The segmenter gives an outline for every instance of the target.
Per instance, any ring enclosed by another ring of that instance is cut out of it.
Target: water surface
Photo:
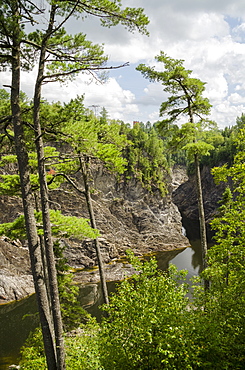
[[[38,324],[38,319],[35,295],[29,297],[20,301],[8,304],[0,305],[0,363],[0,370],[7,370],[9,366],[14,363],[18,363],[19,352],[22,345],[23,345],[29,334]],[[168,268],[170,261],[176,265],[178,269],[187,269],[188,271],[187,279],[198,274],[201,268],[201,253],[199,240],[193,241],[191,247],[185,249],[172,251],[162,252],[156,254],[159,268],[165,270]],[[99,307],[102,303],[102,295],[100,287],[100,284],[86,284],[80,288],[80,299],[81,303],[91,314],[99,319],[101,315]],[[109,292],[115,291],[116,282],[108,282],[108,288]],[[96,297],[95,304],[94,301],[94,297]]]

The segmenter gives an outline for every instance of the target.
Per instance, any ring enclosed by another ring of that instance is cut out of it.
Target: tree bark
[[[199,223],[200,225],[200,235],[201,243],[202,255],[203,269],[207,269],[207,238],[206,231],[205,216],[203,199],[202,188],[200,169],[200,166],[198,154],[194,154],[194,160],[196,176],[196,185],[198,204]],[[191,100],[192,99],[188,98],[188,109],[190,121],[192,123],[194,123],[193,111],[191,105]],[[204,280],[204,287],[205,291],[209,289],[209,281],[205,279]]]
[[[195,154],[194,159],[195,163],[197,192],[198,200],[199,221],[200,225],[200,234],[201,242],[202,254],[203,268],[206,269],[207,267],[207,241],[206,230],[205,217],[203,201],[202,186],[201,181],[200,166],[198,156],[199,155]],[[205,290],[209,290],[209,281],[205,279],[204,280],[204,286]]]
[[[79,157],[82,174],[84,183],[85,195],[87,205],[89,213],[90,220],[91,226],[92,228],[96,229],[96,222],[93,210],[92,200],[90,194],[90,190],[88,178],[88,164],[89,158],[87,157],[83,160]],[[98,238],[97,237],[94,241],[99,269],[101,285],[102,289],[103,299],[105,304],[109,304],[108,292],[104,271],[103,262]]]
[[[41,252],[34,213],[33,200],[30,178],[28,155],[26,146],[23,126],[21,120],[21,113],[19,100],[20,88],[20,29],[19,18],[18,3],[14,1],[12,11],[14,22],[13,21],[12,70],[11,100],[12,120],[14,128],[15,146],[19,170],[22,197],[28,243],[32,272],[36,294],[41,325],[47,362],[49,370],[56,370],[56,360],[52,335],[51,322],[46,288],[44,282],[42,263]]]
[[[34,118],[35,140],[38,162],[38,167],[40,187],[40,196],[41,202],[44,237],[44,242],[48,275],[48,280],[51,302],[51,308],[53,319],[56,344],[57,370],[63,370],[66,368],[65,363],[65,354],[62,319],[61,313],[57,277],[55,260],[52,237],[49,207],[49,201],[48,188],[46,179],[45,162],[44,149],[40,119],[40,111],[41,93],[42,81],[44,73],[45,59],[48,35],[50,30],[49,29],[44,37],[40,53],[39,65],[34,94],[34,112],[33,116]],[[52,29],[56,7],[52,6],[50,14],[50,29]]]

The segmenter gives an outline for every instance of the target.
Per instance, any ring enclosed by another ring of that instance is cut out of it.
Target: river
[[[34,294],[33,295],[25,299],[9,304],[0,305],[0,326],[1,330],[0,339],[0,370],[7,370],[11,364],[18,363],[19,350],[30,332],[37,326],[38,320],[36,303]],[[160,269],[164,270],[167,268],[170,261],[176,265],[178,269],[187,269],[188,271],[187,280],[198,274],[201,268],[201,256],[200,243],[198,239],[191,241],[191,247],[183,250],[158,253],[156,256],[158,263]],[[82,305],[93,315],[99,318],[100,314],[98,307],[102,302],[101,292],[99,285],[93,284],[88,284],[81,288],[80,295]],[[108,285],[109,292],[115,290],[115,283],[111,281]],[[96,296],[96,302],[91,305],[91,296]]]

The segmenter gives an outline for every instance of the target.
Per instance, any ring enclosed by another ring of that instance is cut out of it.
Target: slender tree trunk
[[[51,305],[51,299],[50,295],[49,282],[47,266],[46,255],[43,235],[39,235],[39,239],[41,251],[42,262],[43,268],[44,282],[46,287],[49,304],[50,313],[52,312]],[[41,208],[39,196],[39,192],[38,190],[38,195],[36,191],[34,192],[35,204],[35,208],[37,212],[41,212]]]
[[[42,263],[41,252],[34,213],[32,189],[31,189],[29,165],[23,127],[21,120],[21,116],[19,100],[20,86],[20,46],[19,42],[20,32],[18,6],[16,1],[13,6],[13,17],[15,21],[13,24],[14,29],[13,36],[12,61],[12,77],[11,100],[12,119],[13,121],[15,141],[15,146],[19,170],[23,205],[30,258],[32,271],[38,306],[46,356],[49,370],[56,370],[56,361],[52,335],[50,315],[46,288],[44,283]]]
[[[48,188],[46,178],[45,163],[44,148],[40,120],[40,113],[41,91],[42,82],[44,71],[46,48],[46,39],[44,39],[40,52],[40,54],[38,74],[35,87],[34,100],[34,125],[36,140],[35,140],[38,162],[38,167],[40,186],[40,190],[42,214],[44,234],[44,242],[48,274],[49,288],[55,335],[56,344],[57,366],[57,370],[65,370],[65,354],[63,332],[58,286],[55,260],[52,237],[49,207],[49,201]],[[50,15],[50,27],[52,30],[53,20],[54,22],[55,7],[52,7]]]
[[[200,166],[198,154],[194,154],[194,158],[196,177],[196,184],[198,203],[199,222],[200,226],[200,236],[201,242],[202,256],[203,268],[206,269],[207,265],[207,238],[206,231],[205,216],[203,199],[202,188],[200,169]],[[190,98],[188,98],[188,109],[190,121],[192,123],[194,123],[194,120],[192,108],[192,103]],[[204,280],[204,289],[207,290],[209,289],[209,281],[205,279]]]
[[[82,161],[81,157],[79,157],[82,174],[84,183],[85,195],[90,219],[91,227],[95,229],[96,229],[96,222],[93,210],[92,200],[90,195],[90,191],[88,177],[88,164],[89,158],[87,157]],[[98,238],[97,237],[94,241],[99,269],[102,291],[104,302],[104,303],[109,304],[108,292],[106,282],[104,271],[103,262],[101,254],[99,242]]]
[[[198,156],[196,153],[194,157],[195,162],[196,178],[197,189],[198,203],[199,216],[200,230],[201,246],[202,250],[202,254],[203,268],[206,269],[207,267],[207,240],[206,231],[205,216],[203,202],[202,186],[201,182],[200,167]],[[205,279],[204,282],[204,286],[205,290],[209,289],[209,281]]]

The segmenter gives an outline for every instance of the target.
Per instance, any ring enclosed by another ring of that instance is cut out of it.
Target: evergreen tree
[[[27,21],[31,26],[36,24],[36,17],[41,17],[47,9],[41,9],[34,3],[27,1],[9,1],[0,3],[0,13],[1,25],[0,30],[1,40],[0,47],[1,51],[0,60],[2,67],[10,64],[12,72],[11,95],[11,114],[14,127],[15,145],[19,167],[26,224],[28,231],[29,247],[31,258],[34,250],[40,251],[36,228],[32,200],[28,159],[28,154],[26,149],[20,105],[20,68],[32,69],[37,54],[40,58],[34,98],[34,120],[39,166],[39,172],[41,188],[41,198],[43,213],[43,220],[45,227],[45,235],[44,239],[49,276],[49,288],[51,293],[54,324],[56,340],[56,351],[54,348],[49,331],[45,335],[45,331],[48,326],[43,319],[43,331],[47,346],[47,359],[49,369],[65,369],[65,359],[62,335],[62,326],[59,310],[58,294],[52,247],[48,206],[48,197],[43,162],[42,141],[39,118],[41,91],[42,83],[48,80],[62,80],[68,76],[73,76],[81,70],[97,70],[105,60],[101,48],[87,43],[83,34],[73,36],[67,35],[63,25],[72,16],[81,16],[88,13],[100,18],[103,25],[108,27],[121,23],[131,30],[135,28],[146,33],[145,26],[148,22],[141,9],[127,8],[122,11],[120,2],[113,2],[105,0],[98,5],[97,1],[84,4],[83,2],[77,1],[46,3],[49,19],[45,32],[37,31],[26,35],[24,25]],[[38,270],[38,266],[42,266],[42,262],[36,263],[37,258],[32,259],[34,279],[37,292],[39,288],[38,280],[42,284],[42,274]],[[46,298],[44,292],[43,297],[39,299],[40,315]],[[90,49],[91,53],[86,50],[85,55],[81,53],[81,48]],[[56,17],[61,17],[60,24],[55,23]],[[94,62],[99,54],[99,64]],[[45,67],[47,67],[47,75],[45,76]],[[48,313],[42,314],[45,318]]]
[[[183,147],[193,156],[196,170],[196,181],[197,187],[201,242],[202,247],[203,261],[204,268],[207,267],[206,259],[207,249],[207,242],[202,190],[200,171],[200,155],[207,154],[213,147],[209,144],[197,140],[197,135],[201,125],[194,122],[195,117],[202,121],[204,117],[209,114],[211,106],[207,98],[202,97],[205,87],[205,83],[195,78],[190,77],[192,71],[186,70],[183,64],[183,60],[173,59],[169,57],[162,51],[156,58],[157,62],[163,63],[164,71],[158,71],[153,67],[148,67],[142,64],[136,68],[147,78],[153,81],[161,82],[164,87],[163,90],[169,94],[168,99],[160,106],[160,116],[167,116],[158,127],[169,125],[175,122],[181,117],[187,117],[188,121],[173,139],[178,145]],[[206,288],[208,288],[208,282],[204,281]]]

